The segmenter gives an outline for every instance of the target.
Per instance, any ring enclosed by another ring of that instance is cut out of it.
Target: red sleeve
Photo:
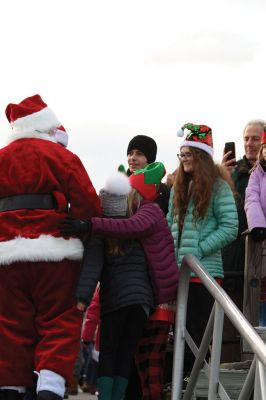
[[[70,215],[75,218],[82,219],[89,219],[93,216],[97,216],[101,215],[100,202],[99,198],[91,181],[82,163],[78,157],[74,155],[71,167],[68,184],[69,202],[71,207],[70,211]]]
[[[85,319],[83,325],[82,332],[81,336],[82,340],[87,342],[95,340],[95,334],[98,323],[99,325],[100,319],[100,302],[99,293],[99,289],[98,287],[95,291],[95,292],[89,307],[87,309]]]

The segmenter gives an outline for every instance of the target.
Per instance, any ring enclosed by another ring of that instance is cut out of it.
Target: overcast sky
[[[80,156],[97,190],[102,187],[106,179],[120,163],[126,164],[126,149],[129,141],[135,134],[146,134],[154,137],[158,145],[158,160],[163,161],[168,172],[174,170],[177,162],[176,155],[181,139],[176,137],[176,131],[186,122],[206,124],[213,129],[215,160],[221,160],[224,141],[236,141],[237,157],[243,156],[242,130],[247,120],[266,117],[265,93],[266,38],[265,30],[266,4],[265,0],[174,0],[71,0],[0,0],[0,36],[1,40],[0,79],[0,146],[4,145],[6,135],[11,131],[4,113],[6,104],[19,102],[26,97],[38,93],[54,112],[70,134],[69,148]]]

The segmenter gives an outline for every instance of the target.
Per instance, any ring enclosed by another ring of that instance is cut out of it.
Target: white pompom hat
[[[128,202],[127,197],[131,189],[128,177],[124,173],[118,172],[117,173],[108,178],[104,187],[100,190],[99,194],[104,215],[111,217],[121,217],[126,216],[127,212]]]

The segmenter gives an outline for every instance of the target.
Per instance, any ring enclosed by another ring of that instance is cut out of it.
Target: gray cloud
[[[248,39],[239,34],[224,32],[200,32],[196,33],[190,33],[181,35],[175,43],[169,48],[153,54],[151,57],[152,62],[163,64],[182,63],[201,63],[231,65],[236,66],[251,62],[254,58],[258,47],[259,47],[259,41],[252,39]]]

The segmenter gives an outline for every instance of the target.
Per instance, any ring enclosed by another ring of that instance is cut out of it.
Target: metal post
[[[255,373],[256,367],[256,361],[255,357],[254,357],[247,376],[245,380],[244,384],[241,391],[239,395],[239,399],[237,400],[250,400],[250,398],[254,388]]]
[[[258,400],[262,400],[260,387],[259,378],[259,374],[258,361],[257,357],[255,357],[256,363],[255,377],[254,390],[254,399]]]
[[[266,385],[265,372],[265,368],[262,363],[258,359],[258,372],[260,388],[261,396],[262,400],[266,400]]]
[[[172,379],[172,387],[171,400],[180,400],[182,395],[183,373],[184,358],[185,340],[185,328],[186,324],[187,304],[189,286],[190,270],[186,265],[182,263],[180,273],[180,279],[178,288],[177,305],[177,314],[175,326],[175,332],[174,351],[173,358],[174,356]]]
[[[219,374],[221,351],[222,342],[223,326],[224,313],[222,308],[219,303],[216,302],[215,307],[215,315],[214,324],[213,339],[211,357],[211,365],[210,378],[209,383],[208,398],[213,400],[217,398],[218,394]]]
[[[183,398],[183,400],[190,400],[192,397],[193,391],[197,381],[199,373],[205,358],[210,342],[211,342],[213,326],[214,322],[214,306],[210,315],[208,323],[201,342],[195,362],[192,369],[188,384],[185,391]]]

